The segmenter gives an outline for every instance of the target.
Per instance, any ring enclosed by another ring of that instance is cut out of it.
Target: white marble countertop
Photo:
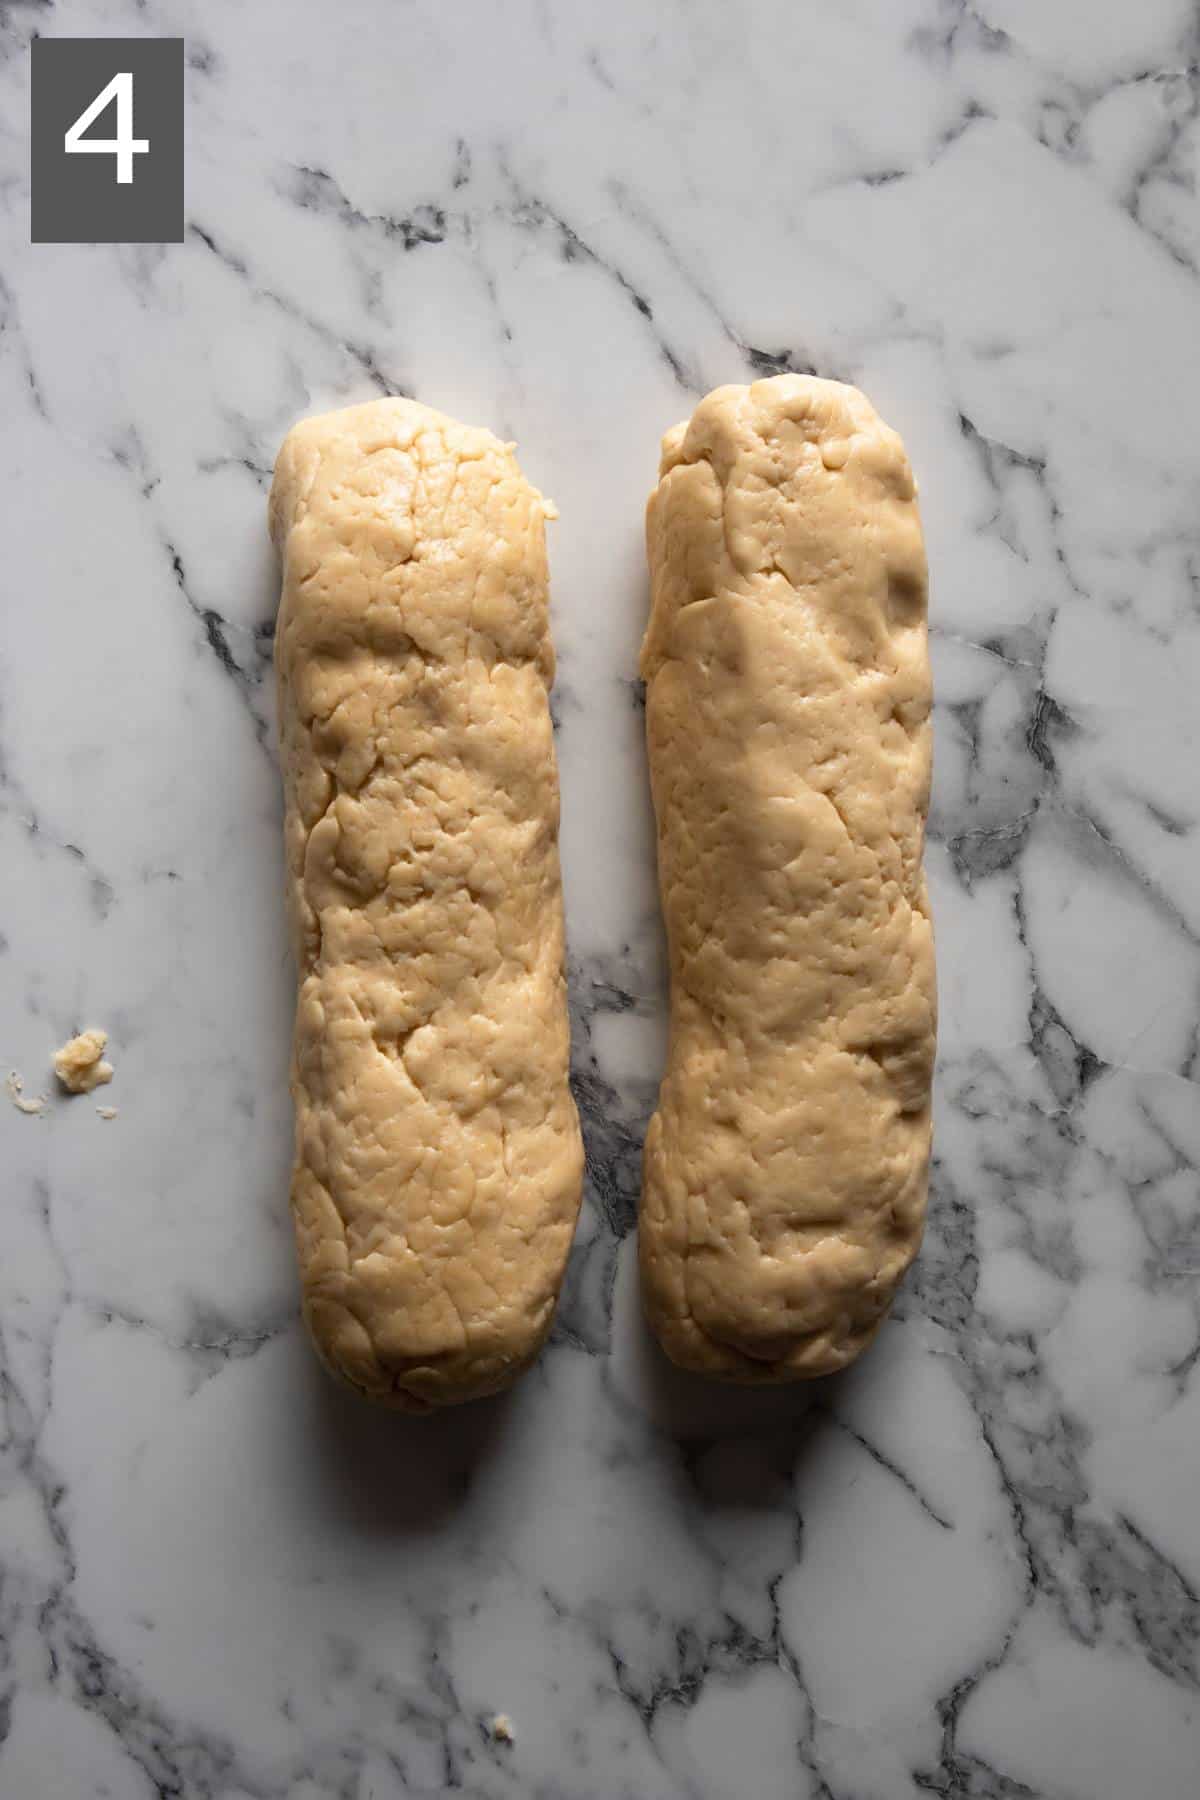
[[[49,1093],[49,1052],[78,1026],[107,1025],[117,1077],[102,1095],[1,1116],[0,1385],[7,1415],[0,1472],[0,1793],[5,1799],[374,1800],[453,1794],[535,1800],[1195,1799],[1200,1761],[1200,823],[1200,254],[1198,16],[1185,0],[910,0],[443,3],[19,0],[0,9],[0,442],[5,520],[0,647],[0,1058]],[[905,436],[921,483],[933,577],[937,768],[931,852],[943,1013],[931,1228],[892,1324],[848,1377],[793,1393],[750,1396],[671,1377],[643,1333],[631,1278],[640,1143],[662,1051],[663,976],[635,664],[646,598],[640,521],[661,434],[711,385],[791,366],[855,380]],[[287,1216],[289,1008],[269,673],[276,584],[263,513],[273,452],[297,415],[395,389],[519,439],[525,470],[561,507],[551,546],[576,1068],[590,1163],[584,1215],[552,1347],[510,1398],[425,1423],[375,1415],[320,1377],[298,1324]],[[185,35],[189,117],[186,242],[151,248],[29,247],[26,101],[31,34]]]

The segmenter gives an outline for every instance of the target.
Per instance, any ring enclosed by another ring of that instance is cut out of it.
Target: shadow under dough
[[[327,1502],[361,1533],[388,1537],[435,1530],[449,1521],[462,1505],[476,1476],[502,1446],[504,1422],[513,1402],[512,1391],[421,1415],[404,1414],[370,1402],[327,1373],[307,1344],[304,1348],[308,1436],[315,1473]]]
[[[736,1512],[767,1514],[795,1510],[796,1485],[803,1472],[821,1464],[837,1437],[837,1407],[850,1371],[762,1389],[721,1382],[675,1369],[655,1342],[648,1358],[648,1388],[658,1429],[673,1440],[690,1501],[702,1514]]]

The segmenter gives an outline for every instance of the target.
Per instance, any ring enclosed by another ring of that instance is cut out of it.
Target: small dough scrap
[[[507,1714],[500,1713],[494,1716],[490,1724],[491,1735],[496,1742],[511,1744],[515,1742],[515,1733],[512,1721]]]
[[[56,1076],[64,1088],[72,1094],[86,1094],[111,1081],[114,1072],[112,1066],[102,1059],[107,1042],[107,1032],[97,1028],[90,1028],[68,1041],[55,1054],[53,1064]]]
[[[668,433],[647,522],[653,605],[642,656],[661,893],[670,950],[671,1022],[667,1068],[646,1141],[639,1253],[648,1314],[666,1351],[680,1366],[738,1381],[769,1382],[826,1374],[847,1365],[873,1336],[920,1241],[926,1200],[935,1019],[933,940],[922,860],[931,753],[926,564],[914,482],[902,442],[854,387],[790,375],[710,392],[687,425]]]
[[[553,678],[543,500],[496,437],[398,397],[303,421],[288,434],[277,461],[270,503],[271,531],[284,565],[276,636],[288,902],[299,980],[291,1070],[296,1122],[292,1203],[307,1324],[325,1364],[369,1397],[414,1412],[503,1389],[536,1355],[549,1331],[581,1198],[582,1146],[570,1088],[557,776],[548,692]]]
[[[23,1079],[17,1071],[12,1070],[6,1079],[5,1086],[10,1099],[17,1110],[27,1116],[38,1116],[44,1112],[46,1105],[45,1096],[26,1097],[23,1093]]]

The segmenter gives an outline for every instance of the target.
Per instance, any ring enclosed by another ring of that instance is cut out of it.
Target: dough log
[[[412,1411],[501,1389],[537,1354],[549,1328],[580,1200],[582,1154],[569,1088],[563,921],[557,844],[558,791],[548,692],[553,675],[542,498],[523,478],[510,446],[409,401],[390,398],[302,422],[281,448],[270,500],[270,529],[284,564],[276,637],[289,911],[300,979],[291,1074],[297,1124],[292,1199],[306,1319],[324,1362],[365,1394]]]
[[[834,1372],[869,1342],[920,1242],[926,1195],[935,1028],[934,960],[922,856],[930,773],[930,683],[926,637],[926,565],[913,479],[902,444],[857,390],[832,382],[784,376],[709,393],[688,423],[665,437],[659,483],[647,511],[653,608],[642,652],[661,889],[671,959],[671,1030],[667,1069],[646,1141],[639,1251],[647,1311],[668,1354],[680,1365],[737,1381],[777,1381]]]

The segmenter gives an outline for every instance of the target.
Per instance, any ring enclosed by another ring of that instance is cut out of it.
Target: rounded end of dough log
[[[670,1361],[682,1370],[745,1386],[777,1385],[834,1375],[851,1364],[870,1345],[886,1315],[890,1293],[881,1301],[877,1312],[869,1319],[851,1316],[849,1308],[819,1329],[806,1334],[782,1335],[773,1345],[768,1338],[757,1340],[757,1354],[752,1354],[731,1339],[739,1335],[752,1342],[754,1321],[730,1316],[722,1322],[731,1335],[729,1339],[701,1326],[691,1314],[674,1311],[656,1298],[657,1279],[642,1256],[642,1287],[647,1315],[658,1342]]]
[[[392,1359],[378,1352],[370,1335],[342,1303],[318,1297],[306,1300],[303,1314],[320,1360],[328,1372],[367,1399],[391,1409],[417,1415],[496,1394],[507,1389],[537,1356],[548,1332],[550,1320],[530,1330],[528,1344],[503,1352],[483,1351],[474,1354],[457,1349],[423,1359]]]

